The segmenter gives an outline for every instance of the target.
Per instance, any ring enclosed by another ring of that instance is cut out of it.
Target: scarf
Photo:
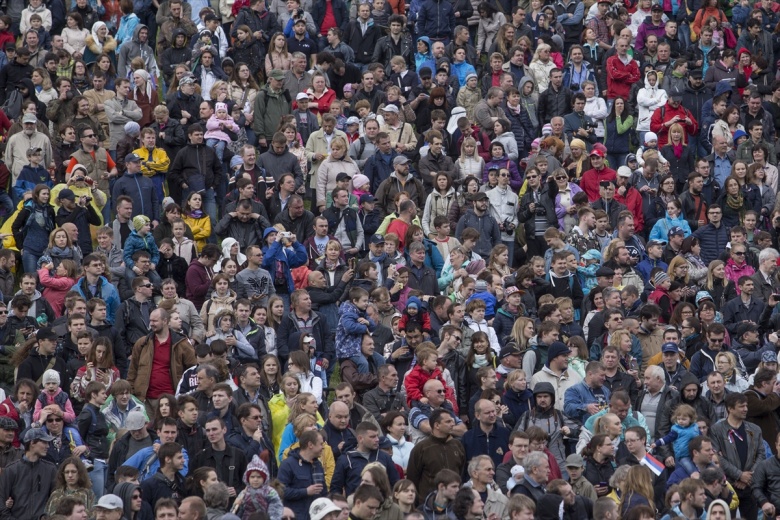
[[[189,215],[193,218],[198,219],[203,218],[204,214],[203,210],[198,209],[196,210],[191,210]]]
[[[144,92],[148,99],[151,99],[152,95],[152,90],[153,88],[150,75],[145,69],[140,69],[133,72],[138,74],[142,76],[146,83],[145,88],[145,92]],[[134,91],[138,90],[138,86],[134,86]]]
[[[481,355],[479,354],[475,354],[473,364],[473,368],[480,368],[488,365],[488,361],[487,356],[486,354]]]
[[[744,198],[741,191],[736,195],[727,195],[726,200],[728,207],[732,209],[741,213],[744,209]]]
[[[64,248],[60,248],[56,246],[51,248],[51,256],[55,256],[61,258],[73,258],[73,251],[71,247],[67,246]]]
[[[325,261],[325,267],[327,271],[335,271],[337,268],[339,264],[339,260],[337,259],[334,261],[329,260],[326,256]]]
[[[98,31],[100,28],[107,27],[105,23],[101,21],[97,21],[93,26],[91,30],[93,39],[93,43],[97,50],[93,52],[98,55],[103,52],[103,44],[100,40],[98,36]]]
[[[676,158],[680,159],[682,152],[683,149],[682,142],[678,144],[669,143],[673,145],[672,146],[673,152]]]

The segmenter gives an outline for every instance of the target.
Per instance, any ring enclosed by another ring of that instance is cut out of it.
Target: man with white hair
[[[536,503],[546,492],[545,487],[549,478],[550,469],[548,457],[544,452],[530,452],[524,459],[524,474],[523,478],[513,489],[513,494],[519,494],[524,495],[532,499]]]
[[[656,365],[646,367],[644,374],[644,389],[639,393],[635,402],[634,401],[633,409],[642,414],[645,418],[647,425],[647,429],[651,432],[653,440],[659,438],[657,427],[658,423],[657,419],[664,409],[665,405],[673,400],[677,399],[679,395],[676,389],[666,384],[664,369]],[[665,343],[662,348],[662,352],[668,352],[673,349],[677,352],[677,346],[672,343]],[[659,451],[663,454],[667,446],[660,446]]]
[[[761,251],[758,256],[758,269],[751,277],[754,282],[754,288],[753,297],[766,303],[771,295],[780,293],[780,284],[775,275],[777,268],[777,260],[780,256],[780,252],[773,248],[766,248]]]
[[[465,485],[472,488],[482,495],[486,495],[484,502],[484,514],[488,517],[494,513],[499,518],[506,518],[509,516],[507,508],[508,506],[508,498],[503,494],[494,480],[495,470],[494,463],[490,456],[486,455],[478,455],[470,460],[468,464],[468,473],[471,478]]]

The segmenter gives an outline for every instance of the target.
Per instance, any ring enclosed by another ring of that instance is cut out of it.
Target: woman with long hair
[[[533,393],[528,386],[528,380],[524,369],[515,369],[510,372],[504,383],[504,391],[501,397],[501,404],[507,407],[509,413],[506,415],[510,417],[510,428],[514,427],[516,422],[525,413],[533,407]]]
[[[690,282],[702,288],[706,282],[708,268],[701,256],[701,245],[699,239],[692,235],[684,239],[680,252],[688,263],[688,274]]]
[[[22,261],[24,272],[36,272],[38,259],[42,256],[48,245],[50,235],[55,228],[55,214],[54,209],[50,202],[50,188],[44,184],[38,184],[33,190],[32,195],[23,205],[12,225],[12,230],[17,246],[22,248]]]
[[[699,289],[697,285],[691,281],[688,263],[684,257],[677,255],[671,261],[668,266],[667,273],[672,281],[678,282],[681,286],[681,295],[683,299],[692,303]]]
[[[228,276],[222,273],[218,273],[212,278],[211,285],[212,293],[209,299],[205,301],[201,309],[200,314],[202,320],[206,328],[206,337],[209,338],[216,334],[216,329],[220,327],[216,322],[216,318],[222,310],[232,310],[236,297],[236,293],[230,289],[230,281]]]
[[[616,170],[621,166],[625,165],[626,156],[630,151],[630,136],[633,129],[634,119],[629,111],[624,98],[619,97],[613,100],[612,108],[605,121],[604,143],[608,150],[607,156],[610,167]]]
[[[632,508],[644,506],[654,508],[654,491],[652,474],[648,468],[641,465],[635,465],[630,468],[626,479],[621,489],[620,511],[623,518]]]
[[[497,244],[491,251],[487,269],[493,274],[504,280],[513,275],[513,271],[509,262],[509,254],[508,247],[504,244]]]
[[[84,402],[88,401],[88,397],[86,393],[86,388],[93,380],[101,383],[105,386],[107,395],[111,393],[111,388],[115,382],[121,378],[118,368],[116,367],[113,349],[110,339],[103,337],[99,337],[95,341],[86,357],[86,364],[79,368],[71,386],[71,396],[76,397],[79,401]]]
[[[199,251],[206,245],[206,241],[211,235],[211,222],[209,217],[203,209],[203,197],[201,193],[192,191],[188,196],[183,208],[181,217],[190,229]]]
[[[215,469],[210,467],[200,467],[191,471],[190,472],[185,481],[185,492],[186,496],[196,496],[202,498],[206,489],[211,485],[218,482],[218,477]]]
[[[615,452],[613,443],[608,434],[600,433],[593,436],[582,451],[582,455],[586,463],[586,468],[584,474],[585,478],[590,482],[600,483],[609,482],[615,471],[613,464]],[[597,484],[594,487],[599,497],[606,496],[610,491],[610,486],[602,486]]]
[[[466,368],[468,376],[468,384],[469,392],[466,394],[472,396],[481,387],[477,379],[476,374],[479,369],[486,366],[497,367],[497,358],[490,346],[490,340],[485,332],[479,331],[473,333],[471,339],[471,346],[468,351],[466,357]]]
[[[771,186],[771,182],[768,176],[771,172],[777,185],[777,175],[778,171],[776,167],[766,162],[766,149],[759,145],[753,149],[754,162],[748,167],[747,184],[757,186],[761,197],[761,207],[756,219],[758,227],[766,229],[770,229],[769,220],[776,204],[776,193],[777,189]]]
[[[370,462],[365,466],[361,472],[361,484],[374,486],[380,493],[383,499],[378,510],[375,513],[374,520],[402,520],[404,516],[402,511],[393,499],[393,490],[390,485],[387,468],[379,462]]]
[[[672,325],[679,329],[682,329],[684,321],[694,317],[695,313],[695,307],[692,303],[686,302],[680,302],[675,308],[670,319],[670,325]]]
[[[568,339],[566,344],[570,349],[570,355],[568,359],[568,367],[579,375],[584,381],[586,370],[586,366],[590,361],[588,348],[584,338],[584,333],[583,336],[573,336]]]
[[[494,39],[490,45],[484,47],[484,52],[489,56],[496,52],[503,56],[504,62],[508,62],[512,56],[510,50],[519,43],[515,41],[516,30],[513,24],[509,23],[505,21],[498,26]],[[531,47],[530,40],[526,44],[530,44],[524,52],[530,52]],[[479,7],[485,5],[492,7],[490,3],[482,2]],[[496,15],[492,15],[490,19],[495,19]],[[482,22],[482,17],[480,13],[480,25]],[[502,16],[504,13],[497,13]],[[526,64],[530,62],[524,60]]]
[[[675,180],[677,193],[682,193],[683,188],[687,181],[688,174],[694,170],[694,166],[696,155],[696,150],[690,147],[686,142],[685,131],[680,123],[674,123],[669,127],[668,136],[668,143],[660,149],[661,156],[668,162],[669,172]]]
[[[455,181],[461,187],[467,178],[472,177],[476,178],[481,176],[484,170],[485,162],[483,158],[478,154],[476,140],[472,137],[465,137],[461,145],[461,152],[459,157],[455,162],[455,170],[456,174]]]
[[[300,350],[290,352],[288,363],[288,373],[294,374],[299,380],[301,387],[301,392],[310,393],[315,397],[318,405],[322,403],[323,395],[323,380],[312,372],[311,365],[311,361],[308,352]],[[301,340],[304,340],[302,335]]]
[[[292,57],[288,49],[286,38],[282,32],[277,32],[271,37],[268,51],[265,58],[265,72],[267,77],[275,69],[279,69],[285,71],[291,69]]]
[[[300,380],[293,374],[287,373],[282,376],[281,392],[273,396],[268,402],[269,409],[271,413],[272,432],[272,441],[276,455],[282,452],[279,448],[282,442],[282,435],[287,424],[290,411],[294,405],[301,391]],[[316,400],[312,396],[311,400],[316,408]]]
[[[723,23],[728,23],[729,21],[724,12],[720,9],[718,0],[707,0],[696,13],[693,22],[690,27],[691,42],[696,42],[698,39],[702,28],[705,22],[709,17],[713,17]]]
[[[96,502],[96,498],[92,488],[92,484],[86,468],[80,458],[75,455],[64,460],[58,467],[56,477],[54,488],[46,504],[46,514],[50,516],[54,515],[58,505],[67,497],[73,497],[81,500],[85,506],[87,515],[91,516],[93,507]]]
[[[583,330],[585,337],[588,337],[589,329],[589,325],[594,316],[604,310],[604,301],[602,291],[591,290],[587,297],[591,304],[592,310],[587,313],[583,322]]]
[[[68,233],[62,228],[57,228],[50,233],[48,247],[44,250],[43,255],[49,256],[54,269],[58,267],[62,260],[69,259],[75,262],[77,268],[81,269],[82,257],[82,251],[74,245]]]
[[[711,140],[716,137],[721,137],[727,140],[727,142],[732,143],[734,134],[738,131],[745,132],[745,127],[739,122],[741,121],[739,107],[732,105],[727,107],[723,113],[711,126]]]
[[[461,187],[455,199],[451,205],[448,215],[450,222],[458,222],[463,215],[465,215],[471,206],[468,196],[478,193],[480,186],[480,182],[477,177],[470,174],[462,180]],[[484,170],[484,159],[482,163]],[[482,172],[479,175],[481,178]]]
[[[433,224],[436,217],[440,216],[447,217],[449,213],[450,209],[456,198],[456,194],[455,189],[452,185],[452,180],[448,173],[444,172],[437,172],[434,178],[434,188],[428,196],[425,205],[421,222],[425,236],[433,240],[437,234]]]
[[[255,39],[253,34],[251,28],[246,25],[241,25],[236,28],[236,37],[233,41],[233,45],[228,49],[228,55],[235,61],[234,75],[240,62],[248,66],[249,76],[254,81],[258,80],[261,69],[261,59],[265,48],[262,41]]]
[[[56,317],[60,317],[63,312],[65,304],[65,296],[72,288],[76,283],[79,276],[76,264],[72,260],[64,259],[55,269],[52,261],[38,269],[39,284],[44,287],[43,293],[43,297],[49,302]]]
[[[272,396],[280,393],[282,384],[281,367],[279,359],[274,354],[268,354],[261,359],[259,372],[261,385],[258,390],[266,401],[270,400]]]
[[[491,54],[494,41],[498,42],[499,31],[503,29],[503,39],[502,43],[505,48],[507,40],[505,25],[511,26],[511,38],[513,43],[515,32],[515,27],[511,24],[507,24],[506,16],[493,5],[482,0],[477,7],[477,11],[479,19],[478,24],[477,55],[486,54]],[[496,51],[501,52],[502,56],[505,54],[497,46]],[[511,56],[505,57],[505,61],[508,61]]]
[[[297,418],[305,414],[316,417],[319,423],[323,424],[322,419],[318,414],[318,405],[316,397],[311,393],[302,391],[296,395],[294,399],[288,401],[289,410],[285,427],[281,435],[281,440],[277,454],[280,461],[284,452],[291,445],[298,440],[294,432],[294,423]],[[289,375],[296,377],[300,381],[297,374],[290,374],[288,373],[285,378]],[[294,352],[291,354],[296,354],[299,352]]]
[[[725,275],[725,263],[721,260],[713,260],[709,265],[705,288],[711,296],[716,309],[721,309],[730,298],[732,294],[736,297],[736,291]]]
[[[415,503],[417,491],[415,485],[411,480],[406,479],[402,479],[397,481],[393,488],[393,500],[405,517],[409,514],[415,511]]]
[[[175,396],[172,394],[165,393],[160,396],[158,400],[158,405],[153,419],[151,423],[151,427],[156,430],[160,425],[162,420],[169,417],[175,420],[178,419],[178,405]]]
[[[750,183],[747,178],[748,165],[747,161],[738,160],[732,164],[731,177],[737,180],[744,200],[745,211],[751,209],[759,213],[761,208],[761,197],[759,187]],[[725,210],[724,212],[724,220],[725,218]]]
[[[52,86],[50,76],[46,70],[42,68],[35,68],[32,73],[31,80],[35,88],[35,94],[39,102],[47,104],[51,101],[58,98],[57,91]]]
[[[63,46],[64,50],[68,51],[74,59],[79,59],[83,56],[86,49],[86,38],[90,35],[89,31],[84,28],[84,24],[82,16],[76,12],[69,12],[66,19],[66,27],[62,30]]]
[[[247,133],[248,142],[253,142],[254,132],[252,129],[254,101],[261,88],[256,81],[250,66],[247,62],[241,61],[237,61],[230,79],[229,88],[229,97],[242,111],[245,121],[244,129]]]
[[[349,268],[346,263],[343,249],[340,243],[335,239],[327,242],[325,248],[325,252],[321,261],[315,270],[323,273],[326,283],[328,287],[335,287],[339,285]]]

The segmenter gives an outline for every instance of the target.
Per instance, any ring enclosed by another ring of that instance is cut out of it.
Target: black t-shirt
[[[748,442],[746,429],[745,428],[744,423],[738,428],[734,429],[732,428],[729,432],[729,437],[734,444],[742,465],[743,469],[746,465],[748,457]]]

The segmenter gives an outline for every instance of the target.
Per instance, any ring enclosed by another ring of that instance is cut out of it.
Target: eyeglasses
[[[133,494],[132,499],[142,499],[141,494]]]
[[[461,340],[462,342],[462,337],[460,336],[454,336],[453,339],[460,342]]]
[[[527,179],[538,178],[538,175],[532,174],[526,176]]]
[[[443,389],[440,389],[436,390],[436,393],[439,394],[444,394],[445,392],[445,390]]]
[[[6,310],[0,310],[0,315],[7,315],[8,313],[8,311]]]
[[[722,343],[724,342],[724,338],[708,338],[708,341],[711,343]]]
[[[59,422],[63,422],[63,419],[58,417],[54,417],[50,418],[47,418],[46,421],[48,423]]]
[[[259,415],[252,415],[254,416],[249,416],[250,419],[255,420],[260,420],[261,418],[261,416]]]
[[[147,288],[152,288],[153,286],[153,284],[151,283],[145,283],[147,284],[143,284],[142,287]]]
[[[90,134],[88,135],[84,135],[81,137],[86,138],[90,138],[95,137],[95,134]]]
[[[731,254],[733,254],[737,256],[744,256],[745,254],[745,252],[741,251],[735,251]]]

